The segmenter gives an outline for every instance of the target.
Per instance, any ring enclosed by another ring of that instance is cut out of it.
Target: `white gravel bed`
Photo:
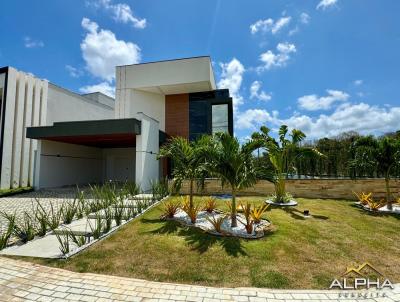
[[[263,237],[265,229],[272,225],[267,220],[263,220],[259,223],[254,225],[252,234],[248,234],[244,226],[245,222],[245,217],[241,214],[237,214],[238,226],[233,228],[231,226],[231,218],[229,214],[217,212],[209,213],[206,211],[200,211],[197,217],[195,224],[192,224],[190,219],[186,213],[180,209],[179,209],[174,216],[173,220],[177,220],[185,225],[199,228],[213,235],[241,237],[241,238],[254,239]],[[222,224],[221,229],[223,233],[216,232],[213,226],[206,218],[208,217],[212,218],[213,215],[216,219],[222,216],[226,216]]]

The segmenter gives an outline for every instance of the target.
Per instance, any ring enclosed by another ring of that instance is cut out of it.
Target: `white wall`
[[[135,118],[140,119],[139,111],[159,121],[160,130],[165,131],[165,96],[159,94],[148,92],[131,89],[127,89],[122,93],[126,96],[120,99],[116,107],[116,118]]]
[[[48,82],[43,80],[36,79],[31,75],[18,71],[10,67],[8,71],[7,90],[7,94],[3,100],[6,104],[6,111],[2,114],[5,121],[4,128],[2,161],[1,180],[0,187],[4,189],[23,186],[32,185],[33,181],[33,158],[36,147],[36,142],[26,138],[26,127],[45,125],[45,120],[47,108],[47,96]]]
[[[42,188],[57,187],[67,185],[78,185],[96,182],[102,182],[104,178],[103,171],[104,171],[103,150],[98,148],[41,140],[37,152],[35,182],[35,189]]]
[[[150,190],[151,186],[151,181],[159,180],[159,161],[156,159],[159,152],[159,122],[142,113],[138,113],[139,117],[142,123],[141,130],[141,134],[136,136],[136,183],[145,191]]]
[[[137,89],[147,87],[164,86],[205,82],[209,82],[210,85],[209,90],[215,89],[215,85],[211,62],[209,57],[199,57],[195,58],[191,58],[150,63],[122,66],[117,66],[117,88],[120,88],[118,84],[122,84],[126,83],[125,87]],[[123,81],[119,80],[119,77],[123,77]]]
[[[103,150],[103,155],[105,163],[105,169],[104,173],[105,177],[105,181],[111,180],[124,181],[128,180],[131,181],[135,181],[135,171],[136,149],[134,148],[112,148]]]
[[[114,107],[92,100],[49,83],[47,111],[47,120],[46,118],[47,125],[51,125],[55,122],[68,121],[90,120],[113,119],[114,117]]]

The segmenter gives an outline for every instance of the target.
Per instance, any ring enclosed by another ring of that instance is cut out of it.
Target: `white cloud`
[[[234,57],[230,62],[226,63],[219,63],[222,70],[221,77],[217,85],[219,89],[228,88],[233,99],[233,105],[235,112],[239,106],[243,103],[243,98],[240,94],[240,90],[243,79],[243,73],[245,72],[245,68],[241,62]]]
[[[93,75],[110,82],[115,78],[115,66],[130,64],[134,64],[140,62],[141,56],[140,48],[136,44],[117,39],[114,33],[108,30],[99,29],[98,24],[84,17],[82,21],[82,27],[88,32],[80,45],[83,58],[86,63],[86,69]]]
[[[255,99],[263,101],[267,101],[271,100],[272,96],[261,89],[261,87],[262,83],[259,81],[255,81],[251,84],[250,91],[250,97],[251,99]]]
[[[324,10],[335,5],[336,4],[338,0],[321,0],[318,4],[316,8],[316,9],[320,9]]]
[[[286,17],[282,17],[275,22],[274,20],[270,18],[263,20],[259,20],[254,23],[254,24],[250,25],[250,30],[252,34],[255,34],[260,31],[261,32],[265,33],[270,32],[273,34],[277,34],[278,32],[289,24],[291,20],[290,16]]]
[[[370,134],[368,133],[381,134],[387,132],[394,131],[399,129],[400,111],[400,107],[384,108],[363,103],[357,104],[344,104],[340,106],[330,115],[326,115],[322,114],[317,117],[313,118],[306,115],[295,115],[285,120],[279,121],[293,128],[298,128],[304,131],[309,138],[331,137],[347,131],[356,131],[362,134]]]
[[[32,37],[26,36],[28,37],[24,37],[24,46],[27,48],[40,48],[44,47],[44,42],[40,40],[36,40],[31,38]]]
[[[142,19],[135,17],[131,8],[128,4],[122,3],[112,4],[110,0],[98,0],[95,2],[86,2],[90,5],[94,5],[96,7],[102,8],[110,12],[111,12],[112,16],[115,21],[120,22],[125,24],[130,23],[136,28],[142,29],[146,27],[146,19]]]
[[[104,94],[114,98],[115,96],[115,87],[111,85],[107,82],[103,82],[98,84],[92,85],[88,85],[80,88],[79,91],[83,93],[87,93],[100,92]]]
[[[308,139],[328,137],[332,137],[348,131],[355,131],[361,134],[381,134],[398,130],[399,126],[398,122],[400,119],[400,107],[385,107],[373,106],[363,103],[353,104],[345,103],[335,109],[333,113],[329,115],[323,114],[313,117],[307,115],[295,113],[288,118],[284,119],[279,118],[279,113],[273,110],[272,114],[265,110],[261,109],[250,109],[243,113],[239,114],[236,122],[237,128],[242,129],[254,130],[268,122],[268,126],[274,130],[282,124],[286,124],[291,128],[296,128],[301,130],[306,134]]]
[[[301,12],[300,18],[300,22],[304,24],[308,24],[309,23],[311,18],[307,13],[303,12],[302,14]]]
[[[66,66],[65,64],[65,69],[67,70],[71,77],[78,78],[83,75],[83,74],[82,70],[79,69],[67,64]]]
[[[296,45],[285,42],[283,43],[279,43],[276,48],[278,52],[274,53],[273,51],[269,50],[267,52],[263,53],[260,55],[260,59],[263,63],[263,66],[259,67],[258,71],[268,70],[272,68],[273,67],[282,67],[286,65],[290,58],[290,54],[293,53],[297,51],[295,46]]]
[[[358,79],[360,80],[356,80],[352,83],[356,86],[359,86],[363,84],[363,80],[362,80]]]
[[[347,93],[337,90],[331,90],[327,89],[327,96],[320,97],[314,94],[310,95],[306,95],[298,98],[298,104],[300,108],[311,111],[322,110],[327,110],[331,108],[334,103],[339,102],[347,101],[349,97]]]
[[[244,112],[240,113],[237,115],[236,126],[238,129],[247,129],[256,130],[259,126],[264,125],[264,124],[273,122],[277,119],[278,113],[277,111],[273,111],[271,115],[268,111],[267,111],[263,109],[249,109]]]

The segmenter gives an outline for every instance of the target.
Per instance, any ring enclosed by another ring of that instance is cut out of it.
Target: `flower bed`
[[[272,224],[268,220],[263,219],[258,223],[254,223],[252,234],[248,234],[245,227],[246,221],[245,217],[241,214],[237,214],[238,226],[233,228],[231,226],[231,220],[229,215],[218,210],[215,210],[211,213],[204,211],[199,211],[195,224],[191,223],[191,221],[189,217],[183,210],[179,209],[176,213],[173,218],[167,218],[168,220],[172,220],[180,222],[183,226],[195,227],[200,229],[210,234],[218,236],[230,236],[249,239],[257,239],[265,236],[267,232],[271,231]],[[223,221],[221,225],[221,231],[217,232],[212,224],[209,219],[214,219],[223,218]]]

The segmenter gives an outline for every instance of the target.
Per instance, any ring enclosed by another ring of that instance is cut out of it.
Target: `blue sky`
[[[112,94],[114,85],[114,65],[118,65],[210,54],[219,88],[230,88],[235,104],[235,134],[244,139],[264,123],[274,130],[282,123],[301,129],[311,138],[336,135],[344,131],[355,130],[364,133],[379,134],[400,129],[400,98],[398,93],[400,81],[400,20],[398,16],[400,0],[354,0],[260,1],[204,0],[200,1],[164,0],[131,1],[127,0],[51,0],[31,1],[14,0],[3,3],[4,14],[0,17],[0,66],[10,65],[77,92],[89,92],[97,90]]]

